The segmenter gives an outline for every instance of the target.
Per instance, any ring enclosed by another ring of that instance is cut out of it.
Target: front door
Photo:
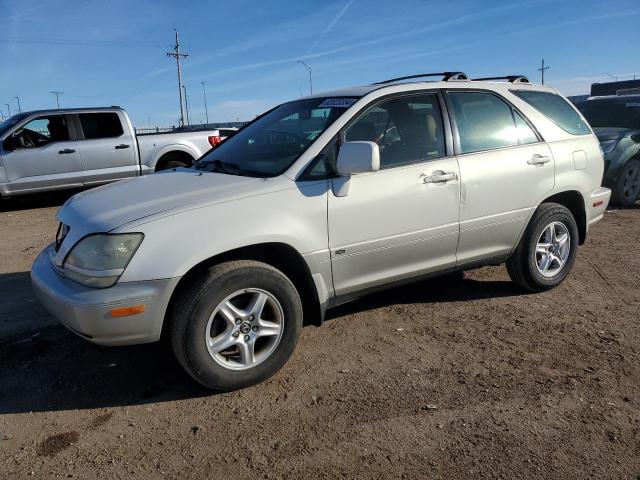
[[[77,151],[77,143],[73,138],[68,115],[45,115],[31,120],[17,131],[18,133],[6,139],[3,145],[3,160],[11,191],[17,193],[22,192],[83,186],[83,173],[79,155]]]
[[[348,194],[340,196],[330,192],[328,202],[329,236],[335,294],[341,296],[455,265],[459,226],[458,222],[460,186],[457,160],[446,153],[444,126],[439,100],[435,93],[423,93],[385,100],[364,112],[344,133],[345,141],[374,141],[380,146],[380,171],[350,176]],[[343,179],[334,179],[334,193]]]

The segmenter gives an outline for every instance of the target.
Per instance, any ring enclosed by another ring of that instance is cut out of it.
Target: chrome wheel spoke
[[[253,365],[256,361],[255,350],[255,341],[253,340],[243,342],[239,342],[238,347],[240,355],[240,362],[245,366],[249,366]]]
[[[282,329],[280,324],[270,321],[260,320],[258,324],[259,328],[256,333],[258,337],[269,336],[276,336],[280,335]]]
[[[561,234],[563,235],[558,236],[556,242],[558,246],[558,248],[562,248],[567,242],[569,238],[569,237],[568,233]]]
[[[548,250],[551,245],[550,243],[544,242],[542,243],[538,243],[536,247],[536,252],[542,254],[547,254]]]
[[[548,270],[551,265],[553,258],[551,254],[547,253],[546,253],[541,265],[540,268],[543,273],[548,271]]]
[[[228,324],[233,327],[236,323],[236,319],[241,318],[243,313],[233,305],[229,300],[221,304],[218,311]]]
[[[217,336],[213,338],[209,337],[209,349],[215,353],[219,353],[229,348],[235,344],[237,340],[232,335],[231,330],[225,330],[224,332]]]
[[[251,302],[247,308],[248,313],[255,319],[261,319],[262,315],[265,305],[268,301],[268,297],[265,293],[261,292],[256,292]]]

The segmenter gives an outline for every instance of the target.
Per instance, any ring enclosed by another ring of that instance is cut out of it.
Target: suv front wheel
[[[538,292],[550,289],[561,283],[569,273],[574,263],[577,252],[578,242],[578,231],[575,219],[570,211],[562,205],[553,203],[541,204],[534,214],[517,248],[507,262],[507,270],[512,280],[520,286],[528,290]]]
[[[171,326],[171,342],[177,359],[192,377],[206,387],[222,391],[240,389],[263,381],[278,371],[286,362],[293,352],[299,336],[302,324],[302,305],[296,289],[289,279],[276,268],[261,262],[241,260],[215,265],[202,274],[191,279],[190,283],[179,295],[172,311]]]

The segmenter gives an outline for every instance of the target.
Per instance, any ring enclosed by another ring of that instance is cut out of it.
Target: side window
[[[539,140],[536,134],[529,125],[524,119],[518,112],[514,111],[513,113],[515,122],[516,132],[517,130],[518,143],[521,145],[525,145],[538,142]]]
[[[478,92],[447,92],[449,97],[458,131],[461,153],[468,153],[519,145],[519,136],[515,126],[511,107],[506,103],[493,94]],[[521,119],[527,127],[526,122]]]
[[[336,167],[338,151],[338,138],[335,138],[330,142],[314,160],[301,178],[303,180],[318,180],[332,177],[336,175]]]
[[[117,113],[113,112],[107,112],[103,113],[93,113],[79,114],[79,117],[85,140],[120,137],[123,133],[123,129]]]
[[[574,108],[558,95],[548,92],[519,90],[511,92],[532,106],[546,116],[562,129],[571,134],[576,135],[582,135],[591,133],[589,128],[578,114]]]
[[[37,148],[53,142],[66,141],[70,139],[67,117],[63,115],[50,115],[36,118],[30,121],[22,127],[18,134],[11,137],[5,141],[5,145],[10,150],[25,148]],[[7,141],[10,145],[6,145]]]
[[[436,94],[422,94],[391,99],[372,107],[345,131],[345,141],[371,141],[379,144],[381,168],[388,168],[401,165],[438,158],[445,156],[445,142],[442,116]]]

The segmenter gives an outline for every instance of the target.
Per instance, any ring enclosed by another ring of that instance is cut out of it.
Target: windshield
[[[202,157],[196,164],[197,169],[240,175],[267,177],[279,175],[291,166],[319,135],[356,102],[358,98],[344,97],[336,98],[317,98],[295,101],[281,105],[251,123]]]
[[[28,114],[19,114],[11,117],[3,121],[0,125],[0,137],[4,135],[8,131],[12,129],[15,125],[28,116]]]
[[[616,127],[632,129],[640,129],[640,98],[633,100],[626,99],[604,100],[588,100],[576,105],[592,127]]]

